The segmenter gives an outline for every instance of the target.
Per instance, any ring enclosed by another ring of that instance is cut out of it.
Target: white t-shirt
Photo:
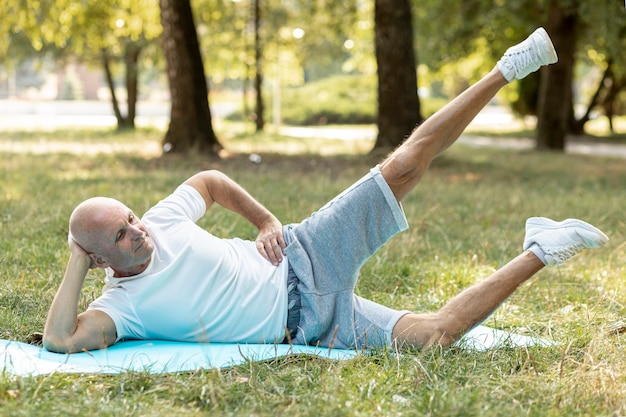
[[[145,271],[133,277],[115,278],[112,271],[108,269],[103,294],[88,307],[105,312],[115,323],[118,339],[155,339],[200,342],[230,342],[269,343],[282,341],[284,337],[287,312],[287,281],[288,265],[286,259],[276,267],[259,255],[254,242],[237,239],[220,239],[194,224],[206,212],[206,205],[201,195],[191,186],[181,185],[175,192],[149,210],[142,219],[156,245],[151,262]]]

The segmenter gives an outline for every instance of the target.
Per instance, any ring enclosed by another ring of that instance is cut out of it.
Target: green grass
[[[607,325],[624,318],[624,215],[626,165],[622,159],[485,149],[456,146],[436,161],[417,189],[402,203],[412,228],[391,241],[363,268],[358,293],[392,307],[420,311],[434,310],[461,289],[477,281],[520,252],[525,217],[539,215],[560,218],[575,216],[594,222],[612,238],[607,247],[583,253],[560,268],[545,269],[513,295],[486,323],[492,326],[555,339],[559,344],[550,348],[508,349],[473,354],[453,348],[397,356],[382,351],[344,362],[306,357],[291,357],[226,369],[169,375],[150,375],[135,371],[119,375],[55,375],[21,378],[0,374],[0,415],[13,416],[120,416],[280,415],[301,416],[616,416],[626,414],[626,335],[607,335]],[[0,141],[0,330],[2,338],[25,342],[30,334],[43,329],[47,310],[61,279],[67,257],[66,241],[68,216],[75,205],[93,194],[117,197],[141,214],[196,170],[218,168],[238,181],[286,223],[298,221],[361,176],[377,160],[366,154],[372,143],[350,144],[333,141],[277,138],[272,135],[222,135],[229,150],[249,152],[289,147],[291,156],[262,152],[263,163],[253,165],[243,154],[216,161],[198,156],[154,156],[162,133],[151,131],[117,134],[106,131],[71,131],[51,132],[8,132]],[[217,235],[254,237],[254,228],[230,213],[216,208],[200,222]],[[93,271],[86,279],[82,307],[100,293],[103,276]],[[81,153],[88,149],[104,152],[98,155]]]

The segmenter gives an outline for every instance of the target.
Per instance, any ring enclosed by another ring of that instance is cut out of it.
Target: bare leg
[[[482,282],[464,291],[454,298],[437,313],[427,314],[408,314],[401,318],[394,328],[392,337],[400,346],[421,348],[437,344],[448,346],[465,332],[487,317],[521,284],[542,268],[544,265],[533,253],[525,252]],[[416,129],[407,140],[386,159],[381,164],[381,173],[399,201],[418,184],[433,159],[444,151],[457,140],[467,126],[481,110],[507,82],[498,69],[494,68],[489,74],[458,96]]]
[[[465,332],[484,320],[523,283],[544,267],[544,261],[567,259],[584,248],[597,247],[608,239],[603,233],[594,227],[578,220],[572,219],[557,223],[549,219],[534,218],[529,220],[524,245],[527,250],[481,282],[461,292],[436,313],[426,314],[407,314],[398,321],[394,327],[392,337],[400,346],[420,348],[436,345],[446,346],[452,344]],[[382,175],[399,201],[418,184],[433,159],[454,143],[473,119],[504,85],[515,79],[520,79],[544,65],[556,62],[557,56],[549,37],[543,28],[539,28],[523,42],[510,48],[492,71],[449,103],[415,130],[405,142],[387,157],[380,165]]]
[[[381,172],[399,202],[418,183],[434,158],[444,151],[458,139],[464,130],[480,111],[484,108],[500,89],[508,83],[497,67],[482,79],[454,99],[415,129],[408,139],[382,162],[380,166]]]
[[[419,348],[430,347],[434,345],[447,346],[453,343],[466,332],[484,320],[522,284],[545,266],[531,251],[526,251],[484,280],[468,288],[452,299],[436,313],[415,314],[411,313],[402,317],[394,327],[392,337],[401,347]]]

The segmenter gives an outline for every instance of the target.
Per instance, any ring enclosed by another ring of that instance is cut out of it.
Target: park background
[[[520,252],[525,217],[543,215],[556,218],[579,217],[599,225],[612,239],[606,247],[582,254],[563,267],[547,269],[520,289],[485,324],[559,342],[553,348],[503,349],[478,354],[452,348],[397,356],[394,352],[374,352],[346,362],[296,356],[231,368],[170,375],[130,372],[115,376],[98,375],[0,376],[0,411],[4,415],[450,415],[626,415],[626,384],[624,336],[609,329],[624,318],[623,206],[626,171],[623,158],[626,14],[621,1],[559,0],[509,2],[489,1],[214,1],[32,1],[3,2],[0,6],[2,72],[0,76],[0,330],[4,339],[35,343],[67,260],[67,219],[75,204],[95,194],[116,197],[141,213],[199,169],[218,168],[237,180],[285,223],[300,220],[362,175],[419,123],[491,68],[507,47],[523,39],[538,26],[545,26],[555,43],[561,61],[505,88],[478,118],[461,140],[434,163],[425,180],[404,203],[411,227],[364,266],[358,293],[396,308],[431,311]],[[216,235],[255,238],[251,225],[219,208],[203,218],[201,224]],[[86,279],[81,309],[100,293],[103,279],[96,271]]]

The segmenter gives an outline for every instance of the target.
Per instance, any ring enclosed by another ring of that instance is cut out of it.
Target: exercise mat
[[[191,343],[153,340],[139,340],[119,342],[105,349],[71,354],[59,354],[50,352],[40,347],[24,343],[0,339],[0,361],[2,361],[4,373],[22,376],[56,373],[100,373],[113,374],[130,371],[146,372],[155,374],[193,371],[199,369],[208,369],[229,367],[252,361],[261,361],[291,355],[309,355],[336,360],[346,360],[358,355],[361,351],[334,349],[310,346],[281,344]],[[457,344],[461,348],[477,351],[506,347],[545,346],[554,345],[553,341],[518,334],[482,326],[478,326],[463,337]]]

